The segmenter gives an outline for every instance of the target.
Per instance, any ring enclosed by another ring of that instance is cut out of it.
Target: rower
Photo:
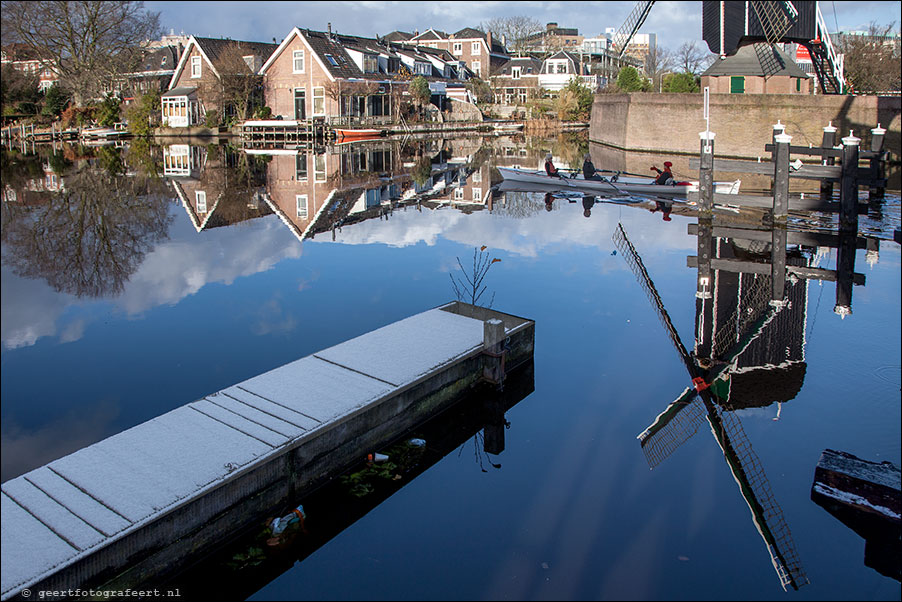
[[[592,180],[601,181],[604,179],[595,167],[591,160],[590,154],[587,152],[584,156],[584,161],[582,169],[585,180]]]
[[[659,174],[654,182],[655,184],[664,185],[664,184],[673,185],[675,181],[671,170],[672,164],[670,161],[665,161],[663,171],[654,166],[650,167],[652,171],[655,171]]]
[[[549,151],[546,156],[544,165],[546,173],[549,176],[557,177],[565,180],[565,176],[561,174],[558,170],[554,165],[552,161],[552,155]]]

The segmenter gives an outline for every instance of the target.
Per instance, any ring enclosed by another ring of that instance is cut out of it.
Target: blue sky
[[[146,9],[161,13],[161,23],[165,31],[173,30],[206,37],[228,37],[234,39],[271,42],[273,38],[280,42],[294,26],[324,31],[329,23],[339,32],[370,37],[395,30],[410,31],[434,28],[452,32],[465,27],[473,27],[494,17],[517,15],[529,16],[543,23],[556,22],[562,27],[578,28],[580,33],[588,37],[600,34],[608,27],[620,27],[636,2],[630,1],[591,2],[585,1],[552,2],[508,1],[453,2],[375,1],[286,2],[282,1],[222,1],[214,3],[205,1],[145,1]],[[696,40],[701,46],[701,1],[657,1],[640,33],[657,33],[659,46],[673,50],[686,41]],[[902,1],[834,1],[819,3],[829,30],[866,29],[871,21],[886,26],[894,21],[898,30]]]

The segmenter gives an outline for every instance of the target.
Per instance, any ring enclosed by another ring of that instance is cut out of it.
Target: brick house
[[[468,68],[477,76],[487,80],[501,66],[507,62],[510,57],[504,45],[489,32],[484,32],[471,28],[465,28],[455,33],[451,34],[431,29],[412,37],[408,40],[399,42],[405,44],[414,44],[448,51],[455,58],[465,63]],[[400,32],[393,32],[389,35],[396,35]]]
[[[740,47],[734,54],[716,60],[701,76],[701,88],[709,87],[711,93],[730,94],[812,94],[812,78],[784,52],[778,48],[767,45],[757,50],[754,44]],[[768,69],[772,74],[767,76],[761,60],[776,60],[780,66],[779,70]],[[761,55],[762,49],[767,55]]]
[[[524,105],[539,89],[539,77],[543,64],[541,60],[531,57],[514,57],[500,67],[496,73],[491,77],[491,81],[495,97],[495,102],[508,105]]]
[[[187,127],[203,123],[207,110],[217,110],[224,114],[228,113],[228,106],[219,106],[218,102],[212,98],[209,92],[219,84],[220,75],[216,67],[220,59],[229,48],[237,45],[248,68],[248,73],[258,73],[262,65],[277,48],[276,44],[225,39],[203,38],[191,36],[170,81],[168,88],[161,100],[163,125],[170,127]]]
[[[458,80],[467,74],[449,54],[433,49],[391,43],[381,38],[366,38],[335,33],[313,31],[294,27],[261,68],[266,102],[275,117],[285,120],[301,120],[311,118],[322,118],[333,124],[381,124],[390,122],[401,94],[405,93],[411,79],[420,76],[429,81],[434,94],[445,95],[446,86],[439,84]]]

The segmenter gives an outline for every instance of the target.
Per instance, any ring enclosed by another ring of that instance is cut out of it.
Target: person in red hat
[[[659,174],[655,180],[654,184],[672,184],[674,181],[674,177],[671,170],[672,164],[669,160],[664,163],[664,170],[662,171],[655,166],[651,166],[651,170],[656,172]]]

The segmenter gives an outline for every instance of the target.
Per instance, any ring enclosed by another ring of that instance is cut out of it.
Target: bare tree
[[[669,51],[659,46],[650,48],[645,60],[645,73],[652,80],[653,91],[658,92],[662,91],[662,83],[664,75],[674,69],[674,57]]]
[[[886,26],[879,26],[876,22],[872,22],[866,35],[843,35],[839,43],[839,50],[844,56],[844,71],[847,81],[857,93],[872,93],[899,91],[902,86],[900,78],[901,67],[899,38],[892,36],[896,22]]]
[[[677,50],[673,58],[674,67],[678,72],[689,73],[693,75],[698,75],[709,66],[714,55],[705,51],[699,47],[696,41],[683,43]]]
[[[123,1],[119,2],[91,1],[59,1],[3,0],[2,5],[2,35],[4,43],[17,42],[24,44],[40,59],[49,62],[59,74],[63,86],[71,91],[77,104],[100,97],[103,86],[114,75],[131,70],[139,58],[141,42],[159,36],[159,13],[148,13],[143,8],[143,2]]]
[[[262,104],[263,90],[263,77],[255,72],[244,58],[253,53],[239,42],[232,42],[223,49],[214,61],[219,78],[214,81],[208,81],[201,84],[204,96],[218,107],[223,117],[232,112],[241,121],[247,120],[255,107]]]
[[[526,16],[507,16],[505,17],[495,17],[481,24],[480,29],[486,32],[491,32],[495,36],[503,39],[505,45],[510,52],[517,54],[524,52],[527,47],[527,39],[529,35],[544,30],[541,22],[534,18]]]

